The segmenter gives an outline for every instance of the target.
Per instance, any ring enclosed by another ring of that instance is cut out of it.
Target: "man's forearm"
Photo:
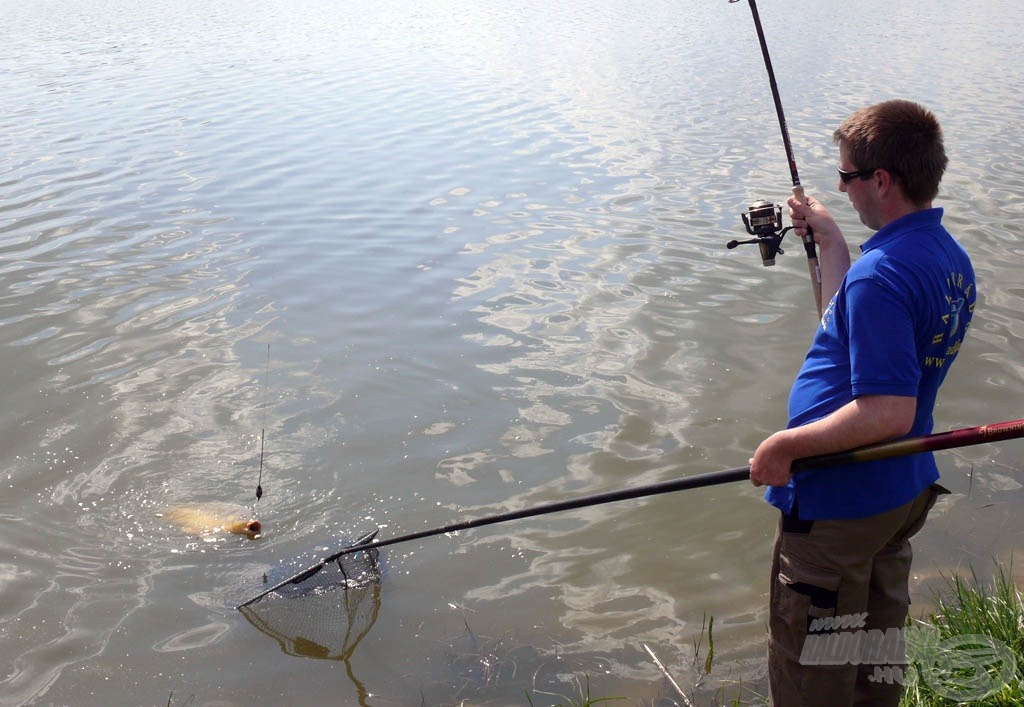
[[[916,410],[916,398],[901,396],[867,396],[854,400],[826,417],[799,428],[788,430],[794,434],[793,448],[794,458],[799,458],[839,452],[865,445],[901,437],[907,434],[912,427]]]
[[[903,396],[866,396],[854,400],[827,416],[803,426],[783,430],[772,435],[759,446],[751,460],[751,480],[756,485],[785,485],[790,478],[792,462],[796,459],[834,453],[906,435],[912,427],[916,411],[916,398]]]

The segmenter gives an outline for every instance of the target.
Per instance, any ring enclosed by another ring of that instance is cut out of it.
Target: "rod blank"
[[[505,522],[591,506],[684,490],[723,484],[749,479],[750,466],[729,469],[677,478],[651,484],[579,497],[496,515],[461,521],[437,528],[412,533],[388,539],[374,540],[375,533],[360,538],[354,544],[326,557],[316,564],[263,591],[237,608],[248,606],[266,595],[291,583],[297,583],[316,574],[326,565],[344,555],[424,538]],[[1010,421],[879,443],[839,453],[796,460],[793,466],[795,473],[815,468],[846,465],[1024,437],[1024,419]]]

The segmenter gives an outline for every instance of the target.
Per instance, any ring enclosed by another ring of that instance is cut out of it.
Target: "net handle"
[[[424,538],[530,517],[625,500],[734,482],[749,479],[750,466],[735,468],[667,480],[651,484],[580,497],[486,517],[465,520],[438,528],[420,531],[384,540],[375,541],[379,528],[366,534],[347,547],[324,558],[318,563],[271,587],[236,607],[240,609],[287,585],[303,581],[317,574],[329,563],[344,555]],[[1024,419],[1009,421],[878,443],[839,453],[799,459],[794,462],[793,469],[797,472],[817,468],[852,464],[968,446],[1024,437]]]

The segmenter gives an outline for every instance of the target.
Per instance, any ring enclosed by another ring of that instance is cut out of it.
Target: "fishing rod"
[[[263,390],[263,407],[261,423],[261,438],[259,464],[258,481],[255,494],[257,503],[262,498],[263,492],[262,483],[261,485],[264,457],[265,430],[266,418],[266,408],[270,363],[270,345],[268,342],[267,349],[267,356]]]
[[[575,498],[491,516],[461,521],[438,528],[420,531],[388,539],[374,540],[376,532],[364,536],[351,545],[324,558],[319,562],[276,584],[236,607],[241,609],[290,584],[297,584],[317,574],[327,565],[345,555],[424,538],[520,519],[625,500],[734,482],[749,479],[750,467],[744,466]],[[969,446],[1024,437],[1024,419],[1010,421],[873,444],[844,452],[799,459],[791,465],[794,472],[817,468],[859,463],[915,454]]]
[[[781,206],[765,201],[758,201],[751,205],[745,213],[741,214],[747,232],[756,238],[742,241],[732,240],[726,246],[731,249],[743,244],[758,244],[764,266],[770,266],[775,264],[775,255],[783,253],[780,245],[785,234],[794,227],[782,227]],[[748,0],[769,80],[792,181],[793,194],[798,200],[807,201],[801,184],[780,96],[765,37],[755,0]],[[809,225],[802,239],[807,258],[812,290],[819,316],[822,312],[821,275],[813,234]],[[729,0],[730,5],[740,0]]]

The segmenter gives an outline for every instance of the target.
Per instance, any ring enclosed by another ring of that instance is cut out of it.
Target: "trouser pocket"
[[[806,635],[811,632],[820,633],[832,630],[839,597],[840,575],[836,572],[809,565],[788,556],[783,552],[779,558],[779,566],[772,609],[773,631],[776,640],[781,641],[787,650],[799,655]]]
[[[820,635],[835,631],[842,618],[838,616],[841,576],[838,571],[810,564],[799,554],[804,545],[802,536],[789,533],[780,533],[776,547],[771,591],[770,626],[768,665],[773,703],[781,707],[815,705],[845,704],[835,699],[837,695],[851,694],[856,680],[856,667],[839,664],[817,649],[825,647],[836,636]]]

